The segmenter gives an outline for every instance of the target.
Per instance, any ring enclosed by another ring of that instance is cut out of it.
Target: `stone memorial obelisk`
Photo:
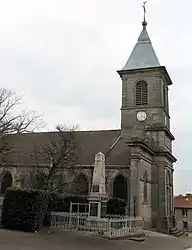
[[[89,202],[89,216],[94,217],[101,218],[101,215],[105,213],[108,197],[106,192],[105,179],[105,155],[102,153],[100,152],[95,155],[94,171],[93,172],[92,184],[91,191],[88,198]]]

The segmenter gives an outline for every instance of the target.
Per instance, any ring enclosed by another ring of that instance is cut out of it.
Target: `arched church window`
[[[148,181],[148,175],[146,170],[143,177],[144,181],[144,191],[143,189],[144,194],[143,199],[144,197],[144,202],[147,202],[148,198],[148,187],[147,189]]]
[[[10,172],[5,172],[5,174],[3,176],[1,185],[1,189],[0,191],[2,195],[4,195],[6,190],[11,186],[12,186],[12,182],[13,182],[12,176]]]
[[[148,103],[148,87],[146,82],[144,81],[139,81],[138,83],[137,81],[136,88],[136,105],[147,105]]]

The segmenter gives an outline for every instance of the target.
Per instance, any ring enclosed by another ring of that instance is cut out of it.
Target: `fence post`
[[[79,230],[79,212],[77,215],[77,230]]]
[[[132,223],[133,217],[131,217],[130,220],[130,232],[132,232]]]
[[[109,236],[111,239],[112,235],[111,222],[111,219],[109,219]]]
[[[58,214],[58,228],[60,228],[60,214]]]
[[[69,216],[70,214],[69,219],[69,227],[71,230],[71,223],[72,209],[72,202],[70,202],[70,212]]]
[[[53,227],[53,217],[51,212],[50,217],[50,227]]]
[[[70,202],[70,213],[72,213],[72,202]]]

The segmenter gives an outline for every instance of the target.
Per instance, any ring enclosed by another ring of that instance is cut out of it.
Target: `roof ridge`
[[[77,133],[82,132],[110,132],[121,131],[121,129],[102,129],[98,130],[78,130],[76,131]],[[41,131],[37,132],[30,132],[18,134],[10,134],[9,136],[21,135],[25,135],[38,134],[45,134],[54,133],[58,133],[58,131]]]
[[[109,149],[105,154],[107,156],[111,150],[115,147],[121,138],[121,134],[120,133]]]

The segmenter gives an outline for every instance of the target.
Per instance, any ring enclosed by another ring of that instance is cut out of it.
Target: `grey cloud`
[[[1,86],[11,88],[24,95],[27,99],[28,109],[37,109],[37,112],[44,112],[47,123],[51,126],[55,123],[68,122],[77,123],[85,127],[109,128],[120,125],[121,80],[115,71],[123,67],[136,42],[141,29],[141,24],[143,16],[143,12],[140,1],[130,0],[113,1],[109,0],[74,0],[70,1],[64,0],[34,0],[29,2],[25,0],[9,0],[1,3],[0,14],[0,64]],[[192,122],[191,109],[192,99],[190,94],[192,89],[191,83],[192,59],[190,55],[192,53],[191,42],[192,35],[191,30],[191,9],[192,5],[190,0],[185,0],[185,5],[183,2],[161,0],[163,1],[150,1],[147,6],[147,14],[148,30],[159,60],[169,71],[174,83],[170,88],[170,100],[171,122],[172,131],[176,138],[174,145],[174,151],[179,160],[175,167],[175,175],[180,176],[180,170],[185,177],[187,173],[182,169],[192,169],[189,158],[192,148],[190,141]],[[182,189],[183,178],[176,178],[177,191]]]

